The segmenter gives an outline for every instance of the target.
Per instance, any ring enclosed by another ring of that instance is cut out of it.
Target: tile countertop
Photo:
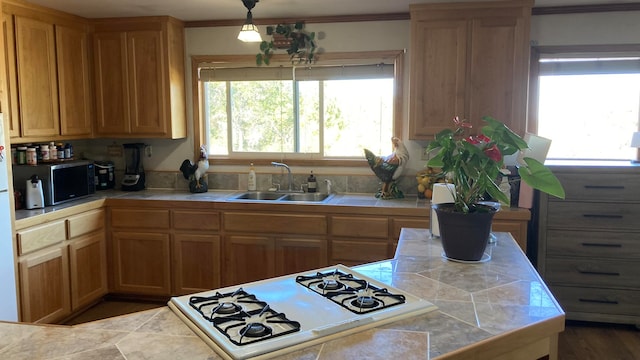
[[[489,261],[476,264],[464,264],[443,259],[440,241],[431,238],[428,230],[404,228],[402,232],[396,255],[393,259],[359,266],[354,268],[369,276],[433,302],[439,309],[421,316],[393,323],[329,341],[282,356],[277,359],[388,359],[393,357],[405,360],[430,358],[449,359],[514,359],[513,351],[521,351],[522,359],[538,359],[547,354],[548,349],[557,347],[557,334],[564,330],[564,313],[532,266],[509,234],[497,232],[497,241],[487,248],[492,257]],[[65,326],[37,325],[0,322],[0,359],[111,359],[115,360],[152,359],[218,359],[220,358],[167,308],[155,309],[69,327]]]
[[[187,191],[155,189],[147,189],[142,191],[132,192],[125,192],[117,190],[110,190],[98,191],[93,195],[54,206],[48,206],[42,209],[26,210],[27,209],[16,210],[15,215],[18,222],[35,216],[67,211],[72,207],[106,199],[145,200],[174,201],[195,201],[218,202],[237,204],[242,202],[261,203],[250,200],[229,200],[235,195],[245,192],[235,190],[217,190],[194,194]],[[384,200],[375,198],[374,194],[364,193],[346,193],[344,194],[336,194],[326,202],[318,203],[308,202],[303,205],[316,206],[349,206],[406,209],[424,209],[430,205],[430,200],[420,199],[416,196],[408,196],[402,199],[396,199]],[[510,212],[512,216],[523,217],[528,221],[530,214],[528,209],[514,208],[504,208],[495,216],[502,216]],[[298,202],[261,202],[265,204],[276,204],[280,206],[286,205],[301,204]]]

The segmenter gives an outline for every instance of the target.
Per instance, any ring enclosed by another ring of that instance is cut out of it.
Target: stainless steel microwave
[[[91,194],[95,193],[95,172],[94,163],[86,160],[73,160],[56,163],[50,163],[34,165],[17,165],[13,166],[14,189],[22,191],[23,195],[26,187],[26,181],[30,179],[33,175],[37,175],[42,182],[45,206],[57,205],[69,201],[85,197]]]

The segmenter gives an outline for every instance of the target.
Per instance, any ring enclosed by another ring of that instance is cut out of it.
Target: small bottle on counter
[[[18,147],[17,148],[17,164],[22,165],[26,164],[27,163],[26,159],[27,147],[25,146],[20,146]]]
[[[248,190],[250,191],[254,191],[257,189],[256,172],[255,174],[254,164],[252,163],[251,162],[248,177]]]
[[[61,143],[59,143],[55,146],[57,146],[57,156],[58,160],[62,160],[65,159],[65,152],[64,145]]]
[[[28,147],[26,151],[26,163],[29,165],[37,165],[37,155],[35,147]]]
[[[50,160],[57,160],[57,156],[58,152],[57,153],[57,148],[54,142],[50,142],[49,145],[49,152]]]
[[[315,193],[317,190],[317,183],[316,178],[313,173],[313,171],[311,171],[310,175],[308,178],[308,192],[311,193]]]
[[[40,145],[40,150],[42,158],[42,161],[48,161],[50,160],[49,151],[49,145],[47,144],[44,144]]]
[[[71,153],[71,145],[70,143],[66,143],[64,147],[65,155],[65,159],[70,159],[72,158]]]

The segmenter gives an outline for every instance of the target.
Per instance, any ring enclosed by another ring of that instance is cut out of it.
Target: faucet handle
[[[327,194],[331,194],[332,192],[332,184],[331,180],[327,179],[324,179],[325,184],[326,182],[327,190]]]

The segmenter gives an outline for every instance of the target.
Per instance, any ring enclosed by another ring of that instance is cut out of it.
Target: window
[[[636,149],[630,147],[632,133],[639,130],[640,106],[640,59],[637,55],[625,53],[544,53],[540,55],[539,72],[539,88],[537,134],[553,140],[547,158],[568,159],[627,160],[636,158]]]
[[[397,125],[400,111],[394,107],[400,97],[397,62],[403,58],[399,52],[377,52],[350,58],[346,55],[330,57],[327,61],[309,66],[293,66],[287,61],[269,66],[256,67],[241,63],[220,61],[219,57],[211,57],[198,62],[201,128],[211,156],[225,158],[272,158],[276,155],[294,159],[362,159],[364,147],[376,153],[389,152],[391,136],[399,136],[401,130]]]

